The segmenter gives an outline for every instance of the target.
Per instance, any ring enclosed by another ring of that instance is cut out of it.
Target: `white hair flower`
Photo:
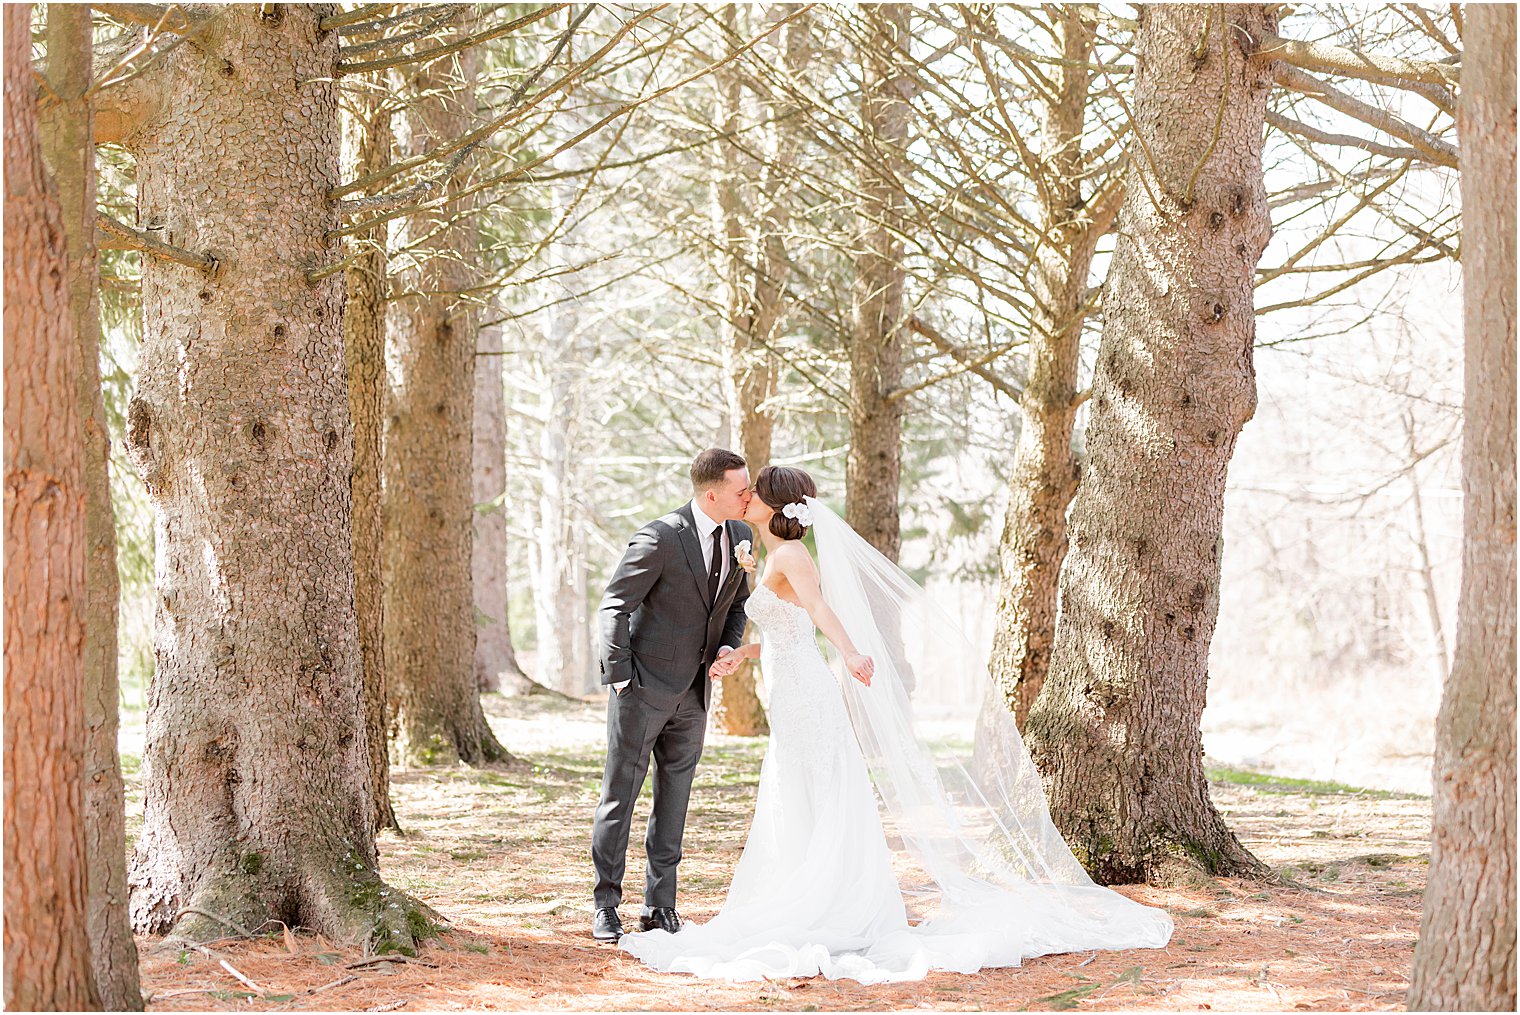
[[[810,507],[805,502],[792,502],[785,505],[781,511],[784,516],[798,521],[804,528],[809,527],[814,523]]]

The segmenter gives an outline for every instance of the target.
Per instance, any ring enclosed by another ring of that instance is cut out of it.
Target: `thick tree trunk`
[[[1516,15],[1513,5],[1468,5],[1458,125],[1462,143],[1463,256],[1465,369],[1463,464],[1464,548],[1455,655],[1437,721],[1430,874],[1408,1001],[1409,1010],[1515,1011],[1516,1001],[1516,689],[1516,203]]]
[[[344,341],[350,414],[353,428],[354,458],[351,483],[355,600],[363,673],[366,740],[377,829],[400,829],[389,796],[388,717],[384,644],[384,596],[382,582],[382,440],[385,400],[385,303],[388,267],[387,226],[380,224],[354,239],[365,254],[346,271],[347,299],[344,314]],[[391,157],[392,139],[388,96],[356,98],[357,114],[350,119],[352,171],[357,179],[384,167]]]
[[[86,727],[84,788],[86,844],[89,883],[88,923],[93,970],[101,1002],[107,1010],[142,1010],[137,951],[129,926],[123,786],[118,743],[119,711],[117,620],[119,597],[114,514],[110,495],[109,440],[100,388],[99,269],[95,235],[96,207],[95,152],[92,103],[87,95],[91,83],[92,32],[89,6],[51,3],[48,9],[48,79],[59,101],[43,141],[58,189],[69,254],[69,304],[80,355],[77,385],[83,454],[82,462],[86,509],[84,702]]]
[[[503,347],[500,325],[480,329],[474,401],[473,449],[473,498],[475,502],[472,571],[477,632],[475,670],[478,689],[483,692],[498,691],[511,695],[531,693],[538,686],[521,670],[512,643],[508,615],[507,523],[503,498],[506,487],[507,426],[501,352]]]
[[[93,1010],[101,1006],[91,966],[83,777],[86,762],[84,693],[87,519],[78,392],[80,351],[72,320],[64,217],[46,178],[38,136],[31,57],[31,4],[14,4],[4,8],[4,439],[5,456],[4,815],[4,1003],[7,1010]]]
[[[862,49],[862,145],[870,158],[860,166],[860,199],[853,293],[853,329],[849,344],[850,374],[849,407],[850,445],[846,460],[846,519],[859,534],[895,562],[900,550],[899,500],[902,402],[893,396],[902,377],[903,245],[899,237],[905,212],[906,151],[911,107],[907,96],[911,81],[902,55],[909,47],[911,4],[885,3],[860,8],[867,38]]]
[[[712,188],[714,226],[724,243],[716,262],[725,304],[719,331],[724,355],[728,413],[734,441],[754,475],[770,458],[774,418],[764,404],[774,393],[776,380],[774,357],[768,352],[769,330],[776,316],[768,307],[765,321],[761,318],[758,274],[771,266],[759,264],[768,223],[756,222],[752,238],[744,210],[755,208],[762,195],[745,185],[755,167],[747,166],[737,145],[720,143]],[[719,682],[709,710],[712,728],[737,736],[760,736],[769,734],[768,720],[757,690],[758,664],[748,661]],[[743,84],[736,68],[729,66],[714,71],[717,108],[716,124],[728,135],[739,126]],[[731,31],[744,32],[749,26],[737,26],[736,7],[725,7],[719,14]],[[754,547],[761,546],[757,529],[750,538]]]
[[[133,922],[138,931],[201,940],[265,927],[271,919],[382,948],[411,949],[427,921],[420,908],[380,880],[374,839],[375,817],[364,713],[362,662],[354,602],[351,491],[353,448],[343,341],[341,275],[310,285],[306,272],[338,259],[337,210],[327,191],[338,182],[337,37],[316,27],[333,5],[231,5],[195,44],[178,47],[158,70],[162,104],[128,140],[138,168],[139,227],[179,247],[212,252],[221,266],[217,276],[149,256],[142,271],[143,339],[138,392],[128,407],[127,446],[155,505],[157,617],[145,756],[146,814],[131,874]]]
[[[1082,145],[1093,24],[1082,22],[1079,8],[1071,7],[1061,22],[1064,66],[1052,68],[1057,81],[1056,100],[1045,106],[1042,149],[1046,168],[1038,223],[1050,240],[1039,245],[1029,280],[1033,314],[1028,346],[1028,379],[1020,401],[1020,430],[1009,483],[1010,496],[1000,546],[1000,588],[990,668],[1022,727],[1044,681],[1055,634],[1059,572],[1068,547],[1066,513],[1077,486],[1079,468],[1072,449],[1081,337],[1088,310],[1084,294],[1097,241],[1112,220],[1112,212],[1089,204],[1094,195],[1081,193],[1085,167]]]
[[[473,431],[477,318],[461,292],[473,283],[479,241],[473,216],[450,222],[468,210],[460,200],[408,219],[390,313],[389,400],[384,451],[385,645],[388,690],[394,706],[394,753],[402,765],[495,763],[510,757],[491,731],[482,710],[475,670],[474,592],[471,577]],[[416,98],[407,112],[409,157],[454,137],[475,125],[473,79],[479,56],[470,48],[461,54],[455,79],[450,61],[435,62],[414,75],[408,86]]]
[[[1101,882],[1164,881],[1193,874],[1262,875],[1267,869],[1241,846],[1208,798],[1200,731],[1208,674],[1208,649],[1217,616],[1225,474],[1239,431],[1255,409],[1253,284],[1255,267],[1272,231],[1260,168],[1270,70],[1250,43],[1276,24],[1263,5],[1142,6],[1136,40],[1135,135],[1140,154],[1131,161],[1120,234],[1104,297],[1105,319],[1086,437],[1087,465],[1071,510],[1071,547],[1061,575],[1061,612],[1047,683],[1027,721],[1026,741],[1048,784],[1052,816],[1076,854]]]

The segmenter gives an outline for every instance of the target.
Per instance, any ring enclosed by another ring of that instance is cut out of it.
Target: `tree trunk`
[[[754,208],[761,195],[745,185],[757,167],[745,166],[738,146],[720,142],[712,188],[715,232],[724,239],[716,265],[724,297],[724,312],[719,329],[724,358],[728,413],[736,444],[754,475],[770,458],[774,418],[764,404],[775,392],[776,374],[774,358],[768,350],[769,332],[759,333],[758,328],[774,326],[775,314],[769,311],[766,322],[760,319],[758,274],[769,266],[758,263],[769,223],[756,222],[752,241],[743,209]],[[746,662],[718,683],[709,711],[712,728],[737,736],[769,735],[767,716],[757,691],[758,663]],[[714,71],[717,107],[716,123],[726,136],[738,131],[743,84],[736,68],[728,65]],[[732,32],[742,32],[749,26],[737,26],[736,7],[725,7],[718,14]],[[759,530],[752,528],[751,544],[760,547]]]
[[[354,239],[365,254],[346,271],[347,299],[343,318],[348,397],[354,437],[354,460],[351,483],[355,600],[363,674],[366,740],[377,829],[400,829],[389,795],[388,716],[384,645],[384,594],[382,582],[382,439],[385,399],[385,336],[384,313],[388,271],[387,230],[383,222]],[[392,153],[389,97],[359,94],[355,99],[356,114],[349,118],[352,171],[357,179],[385,167]]]
[[[257,933],[273,919],[382,949],[411,949],[428,924],[421,908],[379,879],[354,582],[350,485],[353,449],[343,342],[343,278],[307,283],[306,272],[338,260],[337,208],[326,194],[338,181],[337,36],[316,27],[334,5],[249,5],[223,7],[214,30],[173,52],[157,70],[162,102],[127,140],[137,162],[139,226],[181,248],[212,252],[221,267],[215,277],[167,260],[144,258],[141,375],[128,411],[127,447],[155,506],[156,670],[150,691],[145,759],[146,813],[131,874],[133,923],[139,931],[195,939],[219,938],[235,928]]]
[[[1029,281],[1033,312],[1028,347],[1028,379],[1020,398],[1020,429],[1009,485],[1010,495],[1000,546],[1000,590],[989,670],[1002,688],[1021,728],[1044,682],[1055,632],[1059,572],[1068,547],[1066,513],[1077,486],[1079,469],[1072,447],[1082,331],[1089,309],[1083,297],[1097,241],[1111,223],[1112,213],[1088,203],[1096,195],[1081,193],[1086,168],[1081,146],[1088,91],[1088,64],[1093,28],[1074,6],[1067,9],[1061,24],[1064,66],[1050,69],[1057,79],[1056,101],[1045,105],[1043,139],[1044,179],[1038,224],[1050,241],[1039,244]]]
[[[128,920],[124,795],[118,741],[119,713],[117,622],[119,599],[115,530],[108,469],[110,443],[100,388],[99,268],[95,234],[96,208],[95,150],[92,103],[87,95],[91,82],[92,32],[89,6],[54,3],[48,6],[48,79],[58,98],[55,114],[42,138],[58,189],[69,254],[69,305],[80,356],[77,384],[83,455],[82,464],[86,508],[84,698],[86,736],[84,790],[86,850],[89,886],[87,912],[93,971],[101,1003],[108,1010],[143,1010],[137,951]]]
[[[464,199],[411,217],[397,256],[407,267],[397,273],[390,315],[390,392],[385,441],[384,519],[385,571],[385,645],[388,689],[394,706],[395,758],[404,765],[482,764],[510,758],[492,732],[482,710],[474,664],[476,635],[471,575],[473,431],[477,318],[461,293],[472,284],[479,257],[477,227]],[[460,53],[457,80],[450,61],[433,62],[410,78],[409,139],[403,147],[409,157],[461,134],[474,125],[474,76],[479,56],[473,48]],[[447,185],[455,193],[462,187],[456,179]]]
[[[543,312],[544,325],[539,438],[538,495],[535,505],[535,536],[530,552],[535,612],[536,676],[547,687],[575,697],[600,688],[591,658],[589,606],[586,595],[586,520],[574,498],[580,482],[577,466],[580,459],[577,428],[582,412],[582,389],[586,364],[592,355],[577,313],[577,295],[587,283],[580,274],[565,279],[563,297]],[[549,184],[550,222],[569,215],[580,194],[574,176]],[[579,255],[557,230],[545,247],[547,264],[557,269],[574,262]],[[584,168],[583,150],[573,146],[551,160],[552,171],[568,173]],[[560,129],[569,136],[589,125],[590,111],[574,108],[561,112]],[[573,8],[565,13],[567,24],[574,20]]]
[[[547,686],[570,696],[586,693],[589,676],[581,645],[586,629],[585,606],[576,602],[576,570],[581,567],[582,553],[576,525],[572,492],[575,482],[572,430],[580,408],[575,385],[573,356],[556,339],[570,339],[576,325],[572,304],[550,308],[546,313],[547,349],[539,417],[543,421],[539,442],[540,461],[533,562],[537,673]]]
[[[78,398],[79,345],[71,317],[70,266],[67,259],[64,215],[46,177],[38,136],[31,54],[31,4],[14,4],[4,8],[4,404],[5,469],[4,806],[4,1003],[7,1010],[95,1010],[101,1006],[91,966],[83,774],[86,765],[84,696],[87,511]]]
[[[1241,846],[1210,801],[1199,724],[1206,697],[1208,649],[1217,616],[1225,477],[1239,431],[1255,410],[1253,272],[1272,231],[1262,178],[1261,151],[1270,69],[1250,45],[1276,22],[1263,5],[1146,5],[1136,35],[1135,138],[1120,232],[1104,298],[1105,318],[1086,437],[1087,465],[1071,510],[1071,548],[1061,574],[1061,611],[1047,684],[1027,720],[1026,743],[1048,783],[1052,816],[1080,860],[1103,883],[1176,880],[1200,871],[1218,875],[1263,875],[1267,869]]]
[[[505,394],[502,371],[502,336],[499,324],[480,330],[474,401],[473,450],[473,498],[475,503],[472,572],[477,632],[475,671],[479,691],[498,691],[513,695],[529,693],[538,686],[524,674],[517,660],[511,638],[508,614],[507,522],[505,505],[507,440]]]
[[[901,464],[901,400],[893,397],[902,377],[903,244],[900,239],[905,211],[906,150],[911,107],[907,97],[912,77],[904,69],[908,45],[911,4],[885,3],[860,7],[867,39],[862,51],[862,145],[870,159],[860,167],[860,197],[853,291],[853,330],[849,344],[850,374],[849,403],[850,445],[846,460],[846,521],[889,559],[896,560],[900,549],[899,491]]]
[[[1468,5],[1458,124],[1462,145],[1460,180],[1464,216],[1462,242],[1465,351],[1464,438],[1463,442],[1464,546],[1455,653],[1437,722],[1430,873],[1408,1000],[1409,1010],[1516,1010],[1515,830],[1516,812],[1516,556],[1515,537],[1516,455],[1516,17],[1513,5]]]

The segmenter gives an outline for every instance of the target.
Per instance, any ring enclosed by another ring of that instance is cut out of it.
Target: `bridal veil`
[[[1082,950],[1163,947],[1171,937],[1174,922],[1164,910],[1142,905],[1093,882],[1052,823],[1041,782],[999,688],[953,618],[920,585],[868,543],[823,502],[809,497],[823,597],[835,612],[857,648],[876,662],[871,686],[842,679],[848,711],[881,804],[890,843],[906,852],[916,868],[900,885],[926,917],[914,930],[935,953],[970,971],[984,966],[1016,964],[1021,957]]]

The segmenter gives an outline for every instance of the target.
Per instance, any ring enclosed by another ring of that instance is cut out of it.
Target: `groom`
[[[633,809],[653,756],[655,767],[652,811],[645,839],[647,873],[640,929],[680,930],[680,920],[675,909],[676,875],[691,785],[704,740],[710,694],[708,671],[714,661],[739,646],[746,624],[745,603],[751,591],[734,556],[736,544],[750,535],[742,520],[752,494],[745,459],[724,449],[707,449],[693,461],[690,473],[694,496],[688,504],[642,527],[634,534],[606,590],[598,612],[601,682],[613,686],[608,708],[608,743],[601,799],[594,817],[591,848],[595,870],[593,937],[599,941],[617,942],[623,931],[618,913]]]

